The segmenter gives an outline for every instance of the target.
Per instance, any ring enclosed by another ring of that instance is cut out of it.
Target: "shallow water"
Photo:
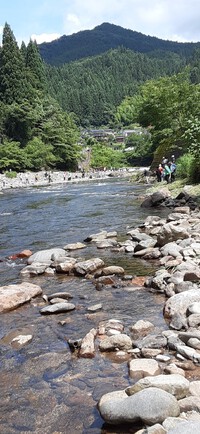
[[[76,310],[66,314],[42,316],[39,311],[44,302],[41,296],[14,311],[0,315],[1,360],[0,379],[1,398],[0,419],[0,432],[5,434],[20,433],[63,433],[78,434],[132,433],[137,429],[133,427],[112,428],[104,425],[96,407],[98,400],[104,393],[126,388],[130,383],[127,360],[121,360],[114,355],[102,355],[97,349],[95,359],[85,359],[77,358],[77,354],[70,351],[67,340],[82,338],[92,327],[97,327],[100,321],[112,318],[122,320],[128,333],[130,325],[140,319],[147,319],[153,322],[158,329],[163,329],[165,325],[162,315],[163,299],[144,290],[132,292],[124,288],[105,287],[102,291],[97,291],[92,282],[85,279],[65,276],[47,277],[41,276],[30,280],[42,287],[44,295],[60,291],[69,291],[73,296],[72,302],[76,305]],[[62,247],[68,243],[82,241],[89,235],[104,229],[108,231],[117,230],[120,239],[126,239],[127,229],[138,225],[148,215],[148,211],[140,208],[137,196],[143,193],[143,187],[130,184],[126,180],[114,179],[106,181],[54,186],[42,188],[28,188],[24,190],[10,190],[0,197],[1,259],[25,249],[38,250],[54,247]],[[90,245],[75,255],[86,258],[94,256],[102,257],[107,265],[114,264],[123,266],[127,275],[150,275],[156,268],[156,264],[136,259],[127,254],[99,250],[94,246]],[[24,264],[20,261],[7,260],[0,263],[0,271],[1,285],[21,282],[19,272]],[[32,342],[19,349],[10,342],[18,333],[33,335]],[[91,314],[87,308],[100,302],[104,306],[101,311]],[[65,326],[60,324],[60,320],[66,320]]]

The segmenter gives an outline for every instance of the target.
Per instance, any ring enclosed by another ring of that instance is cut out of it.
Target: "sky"
[[[63,35],[70,35],[78,32],[82,30],[89,30],[105,22],[118,25],[128,29],[143,33],[143,34],[180,42],[195,42],[200,41],[200,0],[0,0],[0,36],[6,21],[9,24],[19,44],[23,41],[27,44],[30,39],[35,40],[39,43],[52,41]]]

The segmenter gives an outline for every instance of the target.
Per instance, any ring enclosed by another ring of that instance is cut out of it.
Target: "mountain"
[[[108,23],[104,23],[91,30],[82,31],[68,36],[65,35],[49,43],[43,43],[39,45],[40,54],[46,63],[57,66],[73,61],[101,54],[111,49],[114,49],[122,46],[133,51],[143,53],[152,53],[157,54],[158,57],[163,57],[164,53],[168,52],[172,52],[187,58],[191,56],[196,48],[200,48],[200,42],[194,43],[183,43],[163,40],[156,37],[148,36],[138,32],[126,29],[116,25]]]

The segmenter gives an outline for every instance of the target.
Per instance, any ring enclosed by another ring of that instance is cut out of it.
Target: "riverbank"
[[[10,177],[5,174],[0,174],[0,191],[12,188],[19,188],[36,187],[48,185],[74,183],[100,179],[108,179],[111,177],[131,177],[133,173],[142,172],[145,168],[122,168],[124,169],[112,170],[95,171],[93,170],[83,173],[79,171],[76,172],[52,171],[49,172],[45,171],[19,173],[14,177],[10,176]]]

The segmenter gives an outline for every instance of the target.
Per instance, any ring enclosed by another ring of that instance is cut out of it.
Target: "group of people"
[[[167,183],[173,182],[175,180],[176,172],[176,168],[175,157],[176,156],[172,155],[170,160],[166,159],[168,158],[163,157],[162,161],[156,169],[156,173],[157,181],[160,182],[164,180],[168,182]]]

